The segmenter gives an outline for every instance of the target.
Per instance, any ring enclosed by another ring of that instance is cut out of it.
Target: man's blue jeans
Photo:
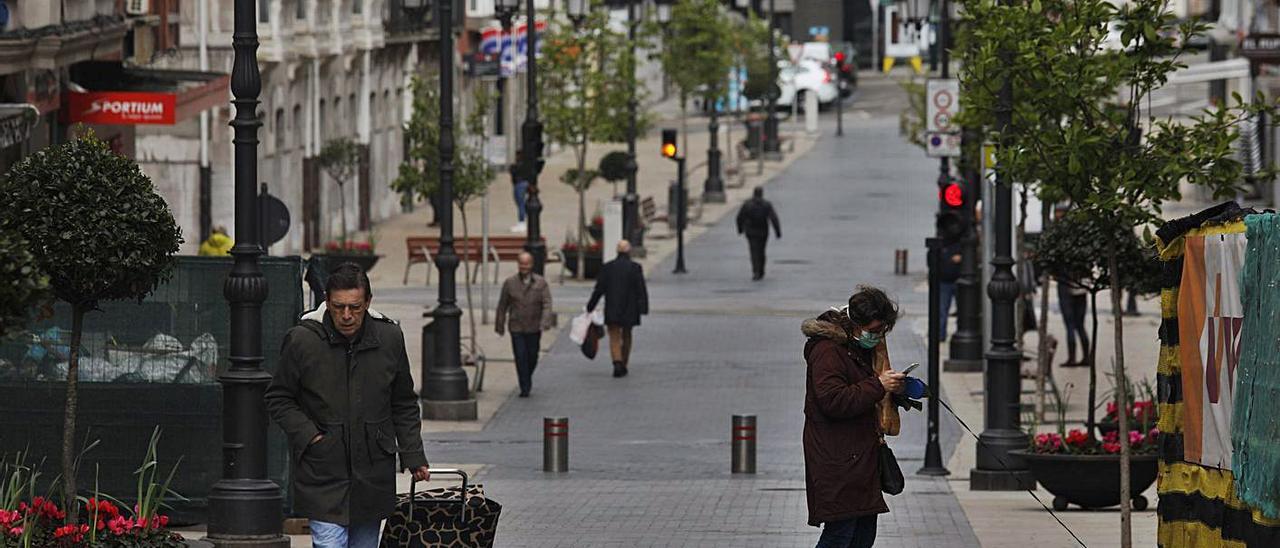
[[[518,222],[525,222],[527,214],[526,206],[529,183],[525,181],[519,181],[513,184],[513,195],[517,208]]]
[[[310,526],[313,548],[377,548],[380,540],[380,522],[357,524],[346,526],[311,519]]]
[[[815,548],[871,548],[875,542],[877,516],[873,514],[836,522],[825,522],[822,534]]]
[[[939,323],[938,330],[940,342],[945,342],[947,339],[950,310],[956,294],[957,286],[955,282],[939,282]]]

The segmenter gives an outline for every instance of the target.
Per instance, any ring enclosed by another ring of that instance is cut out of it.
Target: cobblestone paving
[[[803,423],[804,365],[799,322],[844,299],[858,282],[881,285],[898,297],[906,314],[888,340],[897,365],[924,361],[922,277],[893,277],[892,249],[920,249],[931,227],[936,165],[896,136],[896,108],[857,120],[847,119],[845,139],[828,137],[767,187],[766,195],[779,209],[785,239],[771,243],[768,279],[751,283],[746,243],[737,236],[731,218],[724,219],[687,247],[690,275],[672,276],[670,260],[649,273],[653,312],[637,330],[631,376],[612,379],[607,347],[590,363],[563,334],[536,371],[532,399],[511,399],[483,431],[428,438],[429,456],[435,461],[485,464],[479,479],[504,507],[496,545],[504,547],[610,546],[681,547],[813,547],[820,531],[807,525],[800,432]],[[877,547],[970,547],[978,544],[946,480],[910,476],[907,493],[889,499],[892,512],[881,517]],[[746,478],[729,474],[731,414],[756,414],[759,422],[758,474]],[[541,419],[546,416],[570,416],[569,474],[542,473]],[[892,443],[908,475],[920,467],[925,436],[924,414],[905,415],[903,434]],[[555,287],[558,305],[582,306],[587,293]],[[959,434],[953,422],[943,421],[944,461]],[[897,86],[863,93],[892,98]],[[923,272],[923,253],[915,253],[914,272]]]

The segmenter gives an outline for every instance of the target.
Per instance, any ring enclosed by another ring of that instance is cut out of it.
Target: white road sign
[[[959,87],[958,80],[952,79],[930,79],[927,84],[926,99],[926,121],[928,133],[950,133],[959,131],[959,127],[953,124],[955,116],[959,111]]]

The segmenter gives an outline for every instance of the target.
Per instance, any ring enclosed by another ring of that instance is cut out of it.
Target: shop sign
[[[175,124],[176,118],[177,96],[173,93],[127,92],[111,91],[107,92],[68,92],[67,118],[70,123],[80,123],[106,125],[138,125],[142,124],[171,125]]]

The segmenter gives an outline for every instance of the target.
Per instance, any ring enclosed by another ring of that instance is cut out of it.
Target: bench
[[[405,271],[402,283],[407,285],[410,266],[417,264],[427,264],[426,284],[430,283],[431,266],[434,262],[434,256],[439,253],[441,239],[437,236],[411,236],[406,238],[407,256]],[[523,250],[527,237],[519,235],[495,235],[489,237],[489,247],[483,251],[494,264],[494,280],[498,280],[499,266],[502,261],[515,261]],[[454,242],[455,252],[461,259],[480,261],[481,257],[483,238],[474,236],[467,238],[456,238]],[[563,260],[558,250],[548,253],[547,262],[558,262]]]

